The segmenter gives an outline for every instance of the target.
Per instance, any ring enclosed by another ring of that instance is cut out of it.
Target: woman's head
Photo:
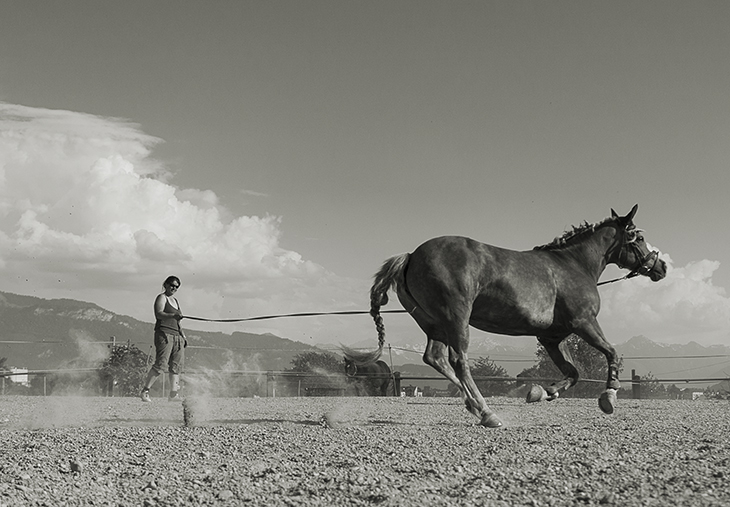
[[[175,276],[170,276],[165,279],[165,280],[163,284],[164,287],[169,288],[173,290],[177,290],[180,287],[181,283],[179,278]]]

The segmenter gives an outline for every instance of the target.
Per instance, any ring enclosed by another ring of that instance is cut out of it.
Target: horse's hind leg
[[[467,350],[468,342],[468,329],[456,347],[452,346],[453,354],[450,360],[452,366],[455,372],[466,392],[467,398],[467,403],[477,403],[471,410],[481,419],[480,424],[486,427],[502,427],[502,422],[498,417],[487,405],[478,387],[473,379],[468,362]]]
[[[466,408],[472,413],[481,419],[480,424],[489,427],[500,427],[502,423],[493,412],[489,410],[481,394],[471,378],[465,357],[463,361],[449,358],[449,349],[443,341],[435,339],[428,335],[428,342],[424,353],[423,360],[447,378],[459,388],[463,396]],[[460,371],[463,364],[467,365],[467,376]],[[468,385],[471,380],[471,387]]]
[[[540,386],[538,389],[544,391],[544,396],[540,396],[541,393],[530,391],[526,401],[529,403],[547,399],[548,401],[556,399],[559,395],[560,390],[563,390],[573,386],[578,381],[579,375],[567,346],[567,342],[563,338],[557,339],[538,337],[538,341],[543,345],[547,353],[554,363],[565,376],[563,379],[550,385],[543,390]]]
[[[467,398],[467,393],[464,386],[457,376],[449,360],[448,343],[448,338],[440,332],[429,315],[421,309],[417,310],[419,306],[409,293],[399,287],[398,293],[398,297],[404,308],[413,308],[411,315],[421,329],[423,330],[427,337],[427,341],[426,348],[423,355],[423,361],[440,373],[457,386],[464,397],[467,404],[467,408],[478,417],[479,413],[474,411]]]
[[[442,341],[434,340],[429,335],[423,358],[424,362],[435,369],[460,389],[464,394],[464,388],[453,369],[448,359],[448,348]]]
[[[462,319],[463,326],[459,327],[453,314],[449,316],[443,316],[443,305],[436,305],[429,310],[423,303],[416,303],[411,294],[399,286],[398,291],[398,296],[404,308],[413,308],[411,315],[426,335],[428,340],[423,357],[423,361],[434,368],[459,388],[463,397],[467,409],[482,420],[480,424],[489,427],[498,427],[502,425],[501,421],[487,406],[482,395],[471,377],[466,354],[469,340],[468,327],[468,315],[471,309],[464,307]],[[454,353],[451,358],[450,348]],[[448,298],[443,303],[448,303]]]

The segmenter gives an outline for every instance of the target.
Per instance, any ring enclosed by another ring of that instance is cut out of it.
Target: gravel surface
[[[191,425],[184,426],[182,404],[156,399],[150,405],[133,398],[16,397],[0,396],[0,506],[31,505],[119,505],[123,506],[232,505],[379,505],[402,506],[459,505],[615,505],[619,506],[730,505],[728,401],[660,401],[620,399],[615,415],[602,415],[595,400],[564,399],[528,405],[523,400],[496,398],[488,400],[506,424],[502,429],[481,428],[457,399],[413,398],[283,398],[190,400]]]

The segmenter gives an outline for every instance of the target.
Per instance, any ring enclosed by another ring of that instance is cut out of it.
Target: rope
[[[625,280],[630,278],[628,274],[627,275],[617,278],[610,280],[604,281],[597,283],[597,286],[601,286],[607,284]]]
[[[197,317],[184,316],[185,319],[208,322],[225,322],[229,323],[249,321],[266,320],[279,318],[298,317],[323,316],[328,315],[354,315],[369,314],[369,311],[336,311],[334,312],[315,312],[299,313],[285,314],[261,316],[245,318],[229,319],[213,319]],[[379,313],[407,313],[407,310],[386,310]]]

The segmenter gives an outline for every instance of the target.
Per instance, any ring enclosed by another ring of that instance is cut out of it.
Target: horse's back
[[[461,315],[474,326],[484,330],[504,334],[523,334],[549,327],[553,322],[558,288],[554,276],[557,269],[549,255],[538,251],[515,251],[479,242],[470,238],[455,236],[446,236],[431,239],[419,246],[411,255],[406,275],[407,295],[432,318],[438,319],[438,314]]]
[[[458,236],[443,236],[426,241],[411,254],[408,267],[408,285],[411,286],[420,279],[441,285],[441,290],[449,293],[453,290],[461,292],[470,290],[478,292],[483,287],[496,283],[545,283],[548,277],[544,258],[534,251],[516,251],[479,242],[470,238]]]

